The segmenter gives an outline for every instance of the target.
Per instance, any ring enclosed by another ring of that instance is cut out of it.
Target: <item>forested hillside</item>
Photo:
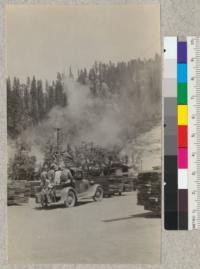
[[[28,77],[26,83],[21,83],[18,78],[14,78],[12,84],[10,78],[7,79],[7,118],[8,134],[10,138],[15,138],[25,129],[30,126],[35,125],[44,118],[51,109],[53,107],[56,105],[62,106],[66,106],[67,102],[67,97],[64,91],[63,86],[62,78],[60,72],[57,75],[57,80],[52,82],[51,85],[47,80],[45,86],[43,85],[42,80],[38,80],[33,76],[32,80]]]
[[[95,62],[93,66],[88,70],[85,68],[78,70],[77,82],[83,85],[87,85],[90,89],[90,93],[92,98],[108,99],[114,96],[122,97],[126,94],[131,101],[132,106],[140,107],[140,105],[145,99],[145,104],[152,107],[150,115],[148,110],[147,116],[151,117],[153,121],[161,117],[159,102],[161,98],[160,75],[161,70],[160,65],[160,57],[156,55],[154,59],[146,60],[137,59],[126,62],[122,62],[114,63],[110,62],[107,64],[99,62]],[[15,138],[24,130],[30,126],[35,126],[45,118],[50,110],[56,106],[64,107],[68,105],[68,97],[64,82],[66,77],[75,78],[70,67],[69,75],[58,73],[56,80],[51,82],[47,81],[45,83],[40,79],[28,77],[26,83],[20,81],[19,78],[7,79],[7,111],[8,119],[7,123],[8,127],[8,134],[10,138]]]

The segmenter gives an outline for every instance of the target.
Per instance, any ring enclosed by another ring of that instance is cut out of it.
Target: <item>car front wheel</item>
[[[76,204],[76,197],[75,193],[71,190],[69,190],[66,196],[66,198],[64,202],[65,206],[68,207],[74,207]]]
[[[97,187],[94,197],[93,196],[94,201],[101,201],[103,198],[103,189],[101,187]]]

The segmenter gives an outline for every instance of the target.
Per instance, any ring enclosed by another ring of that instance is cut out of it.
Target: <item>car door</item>
[[[88,191],[90,187],[90,184],[88,180],[84,179],[78,179],[80,180],[76,180],[76,189],[78,193],[79,194],[84,193]]]

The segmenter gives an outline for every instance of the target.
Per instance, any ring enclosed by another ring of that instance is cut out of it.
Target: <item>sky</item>
[[[27,77],[35,75],[37,79],[55,80],[57,72],[68,72],[70,65],[76,77],[77,70],[84,67],[89,68],[92,66],[95,60],[107,63],[111,60],[112,62],[125,61],[139,57],[144,58],[154,57],[155,53],[160,53],[160,8],[158,4],[144,5],[140,4],[136,5],[127,5],[68,5],[64,6],[58,5],[48,6],[40,5],[22,5],[7,6],[7,29],[6,33],[7,37],[7,76],[20,78],[20,80],[25,81]]]

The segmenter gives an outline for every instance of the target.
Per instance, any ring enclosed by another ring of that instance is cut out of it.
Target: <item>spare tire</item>
[[[94,198],[93,196],[94,201],[101,201],[103,198],[103,188],[100,186],[98,186],[95,193]]]

